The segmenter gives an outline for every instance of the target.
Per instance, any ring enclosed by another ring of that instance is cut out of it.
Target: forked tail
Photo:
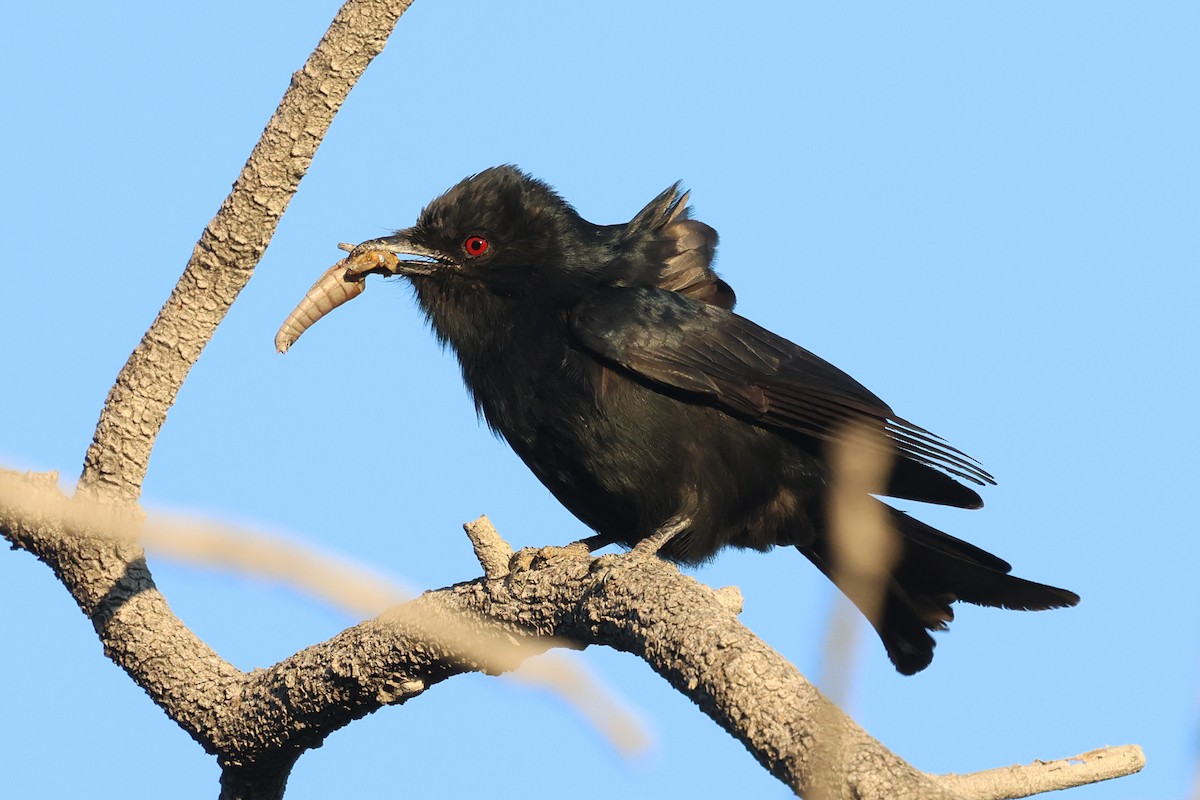
[[[953,618],[952,602],[963,601],[978,605],[1020,610],[1041,610],[1073,606],[1080,600],[1076,593],[1012,576],[1010,564],[990,553],[940,531],[904,513],[887,507],[890,520],[902,543],[900,557],[883,589],[881,608],[870,607],[879,605],[880,591],[864,592],[837,575],[836,565],[831,563],[828,542],[798,549],[841,588],[871,622],[881,638],[889,656],[898,671],[909,676],[930,665],[935,642],[929,631],[944,630]]]

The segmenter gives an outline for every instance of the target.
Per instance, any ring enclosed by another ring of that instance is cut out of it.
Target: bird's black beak
[[[369,252],[387,252],[400,257],[396,264],[385,268],[381,267],[373,271],[383,272],[387,274],[412,276],[417,275],[429,275],[448,263],[443,255],[412,240],[412,228],[398,231],[393,235],[365,241],[353,247],[350,253],[352,258],[356,255]]]

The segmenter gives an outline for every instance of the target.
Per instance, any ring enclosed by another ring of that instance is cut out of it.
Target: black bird
[[[980,495],[954,478],[981,485],[995,482],[977,463],[931,433],[895,415],[887,405],[848,375],[799,346],[732,312],[734,292],[711,268],[717,237],[714,229],[692,218],[678,183],[659,195],[627,224],[594,225],[583,218],[549,186],[509,165],[470,176],[429,204],[413,227],[356,246],[355,252],[386,251],[402,257],[394,272],[408,277],[437,337],[454,348],[477,409],[562,504],[597,533],[588,543],[633,545],[675,520],[686,526],[663,546],[659,555],[689,565],[706,561],[726,545],[765,551],[777,545],[792,545],[833,578],[827,499],[832,474],[826,448],[851,422],[871,426],[880,436],[857,439],[860,448],[884,445],[895,457],[884,495],[964,508],[981,507]],[[1072,606],[1080,599],[1071,592],[1010,576],[1010,564],[875,500],[864,492],[862,502],[877,504],[903,543],[879,609],[865,609],[898,671],[911,675],[931,663],[934,641],[927,631],[945,629],[954,601],[1025,610]]]

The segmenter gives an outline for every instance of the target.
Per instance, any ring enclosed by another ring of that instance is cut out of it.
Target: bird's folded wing
[[[895,415],[883,401],[841,370],[799,346],[724,308],[696,301],[676,293],[652,288],[616,288],[597,293],[572,311],[571,330],[581,345],[606,362],[614,363],[656,384],[699,396],[725,410],[767,426],[830,441],[842,436],[855,436],[848,424],[857,422],[880,427],[899,456],[896,472],[903,486],[891,495],[964,507],[979,507],[979,494],[928,468],[933,467],[981,486],[995,481],[979,464],[937,436]],[[879,437],[860,436],[856,442],[867,448]]]

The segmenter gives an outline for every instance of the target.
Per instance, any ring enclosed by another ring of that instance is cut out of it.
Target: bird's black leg
[[[690,516],[680,514],[670,518],[651,534],[637,543],[631,551],[630,555],[637,558],[647,558],[654,556],[676,536],[690,528],[694,522]]]
[[[573,544],[585,544],[590,552],[594,552],[617,541],[615,537],[602,534],[596,534],[578,540]]]

